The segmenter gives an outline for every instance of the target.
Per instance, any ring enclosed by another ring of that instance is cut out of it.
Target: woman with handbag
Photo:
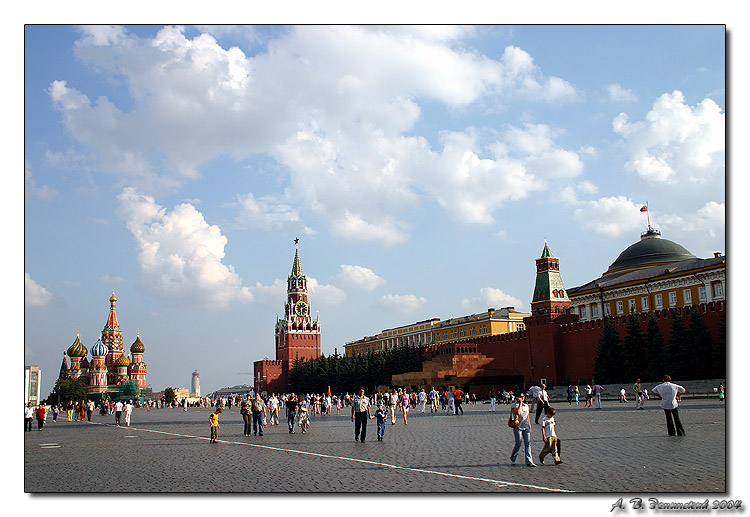
[[[523,437],[524,447],[524,453],[526,466],[532,467],[536,467],[532,460],[531,443],[531,428],[529,416],[529,408],[525,400],[525,395],[522,393],[516,397],[515,401],[511,406],[511,413],[509,423],[513,430],[515,442],[510,458],[512,464],[514,465],[521,446],[521,440]]]

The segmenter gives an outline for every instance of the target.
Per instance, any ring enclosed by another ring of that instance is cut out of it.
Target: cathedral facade
[[[321,356],[321,326],[318,315],[313,318],[309,298],[307,279],[302,269],[299,254],[299,239],[295,239],[295,255],[291,271],[287,280],[287,298],[284,308],[284,318],[277,318],[274,334],[276,360],[266,359],[254,362],[254,385],[256,392],[279,393],[286,392],[290,372],[296,360],[314,360]]]
[[[78,333],[72,345],[64,352],[59,378],[77,380],[88,387],[89,398],[101,399],[106,393],[109,398],[114,399],[124,382],[136,381],[140,395],[147,386],[146,381],[147,367],[143,360],[145,347],[140,338],[139,333],[130,348],[130,356],[124,353],[122,333],[117,319],[116,310],[117,299],[113,291],[110,301],[110,310],[107,321],[101,333],[101,336],[90,349],[91,360],[88,359],[89,351],[81,341]],[[71,359],[68,367],[66,357]]]

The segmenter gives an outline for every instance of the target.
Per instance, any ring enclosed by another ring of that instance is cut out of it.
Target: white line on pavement
[[[304,451],[251,443],[222,440],[218,441],[223,443],[246,446],[270,450],[324,458],[333,459],[390,468],[454,478],[484,482],[501,487],[507,486],[529,488],[554,492],[572,492],[567,490],[513,482],[488,478],[468,476],[418,468],[401,466],[361,459]],[[133,431],[141,431],[180,437],[204,440],[210,439],[205,437],[162,431],[130,427],[129,429]],[[90,423],[98,425],[112,426],[112,424]]]

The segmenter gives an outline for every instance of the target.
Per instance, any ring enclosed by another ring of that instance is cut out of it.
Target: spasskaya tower
[[[254,384],[256,392],[262,392],[282,394],[288,391],[289,373],[297,359],[306,360],[317,359],[321,354],[321,328],[318,315],[313,319],[308,292],[308,281],[302,269],[299,254],[299,239],[295,239],[295,255],[291,271],[287,279],[287,298],[284,308],[284,318],[277,317],[274,335],[276,360],[266,359],[254,362]]]

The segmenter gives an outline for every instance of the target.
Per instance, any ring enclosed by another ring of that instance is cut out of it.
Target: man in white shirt
[[[429,396],[431,403],[431,413],[439,411],[438,410],[438,405],[440,396],[438,392],[436,391],[434,387],[432,387],[431,392],[430,390]]]
[[[678,409],[678,403],[681,395],[686,391],[684,387],[671,383],[671,378],[668,374],[663,377],[664,382],[651,390],[661,399],[660,407],[665,411],[668,434],[671,436],[685,436],[685,432],[679,418]]]
[[[536,410],[535,423],[539,425],[539,419],[540,417],[549,405],[549,398],[548,394],[546,390],[546,384],[542,384],[541,389],[538,393],[537,398],[537,406]]]
[[[425,413],[425,408],[427,395],[423,388],[422,388],[418,394],[418,402],[420,407],[420,411],[421,413]]]
[[[121,415],[124,408],[124,406],[122,402],[118,400],[115,404],[114,408],[115,412],[115,416],[116,426],[120,426]]]
[[[367,420],[373,418],[370,411],[370,403],[369,399],[365,394],[364,388],[360,388],[358,395],[352,400],[351,419],[355,425],[355,441],[360,441],[360,431],[361,433],[361,442],[365,442],[366,436],[366,432]]]

